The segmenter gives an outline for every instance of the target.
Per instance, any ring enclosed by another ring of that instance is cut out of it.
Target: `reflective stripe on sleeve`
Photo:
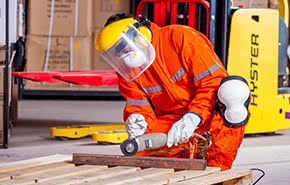
[[[164,90],[162,89],[164,88],[160,86],[156,86],[154,87],[146,88],[142,89],[145,91],[143,92],[150,93],[160,91]]]
[[[195,82],[203,78],[212,73],[221,67],[217,64],[214,65],[210,68],[202,73],[195,77],[194,78],[194,82]]]
[[[127,100],[126,104],[129,105],[150,105],[150,103],[146,100]]]
[[[172,78],[172,80],[174,83],[178,80],[181,75],[182,77],[182,75],[185,71],[185,67],[182,67]]]

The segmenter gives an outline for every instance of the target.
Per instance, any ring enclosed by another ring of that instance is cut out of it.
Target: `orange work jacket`
[[[206,37],[197,31],[189,27],[181,25],[172,25],[160,28],[155,24],[151,22],[151,28],[153,35],[152,44],[156,52],[156,57],[152,65],[142,74],[132,82],[128,83],[126,80],[119,76],[119,90],[122,95],[127,101],[123,117],[125,122],[131,114],[142,114],[145,118],[148,125],[146,133],[157,132],[167,133],[173,124],[188,112],[194,112],[202,118],[199,127],[202,127],[205,123],[212,115],[216,100],[216,95],[221,79],[228,75],[222,64],[214,52],[213,47]]]

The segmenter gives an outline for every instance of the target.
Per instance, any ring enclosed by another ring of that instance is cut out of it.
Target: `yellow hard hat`
[[[152,35],[151,30],[147,28],[147,26],[140,24],[137,19],[131,18],[125,18],[112,23],[104,27],[98,34],[95,41],[95,47],[97,52],[102,53],[107,50],[115,44],[120,38],[122,33],[126,33],[129,29],[129,28],[133,26],[136,27],[139,32],[150,42],[152,41]]]

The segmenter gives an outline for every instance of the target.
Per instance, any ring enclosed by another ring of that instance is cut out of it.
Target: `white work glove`
[[[132,139],[136,138],[136,137],[144,134],[146,130],[147,126],[146,120],[145,119],[143,115],[139,114],[131,114],[126,121],[126,129],[130,139]]]
[[[174,144],[176,146],[179,144],[184,143],[188,141],[190,137],[192,137],[194,132],[198,125],[201,121],[201,119],[197,114],[193,113],[188,113],[184,115],[182,119],[173,124],[169,132],[168,133],[167,146],[170,147]]]

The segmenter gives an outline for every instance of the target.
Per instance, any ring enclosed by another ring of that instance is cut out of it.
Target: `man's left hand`
[[[193,136],[193,134],[198,125],[201,121],[201,119],[197,114],[193,113],[188,113],[184,115],[182,119],[173,124],[169,132],[168,133],[167,146],[170,147],[174,144],[176,146],[179,144],[183,143],[188,141],[191,136]]]

